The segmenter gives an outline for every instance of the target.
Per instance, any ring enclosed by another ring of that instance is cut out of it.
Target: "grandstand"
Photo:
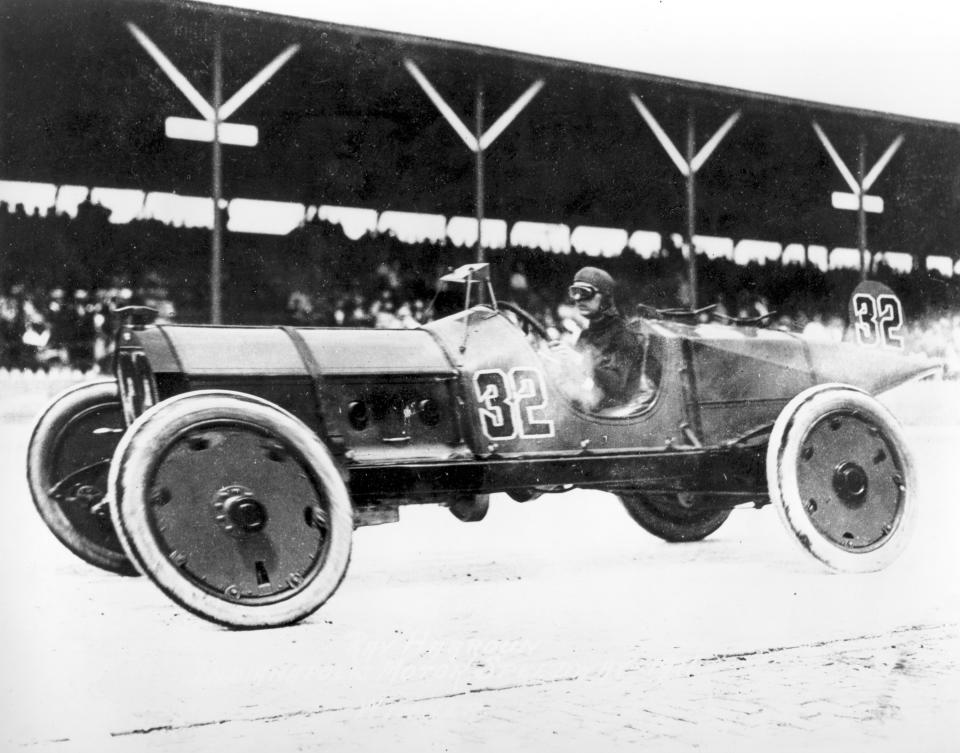
[[[31,214],[0,204],[0,234],[4,288],[0,300],[0,368],[108,367],[110,312],[119,305],[142,302],[159,308],[165,317],[188,323],[207,321],[207,280],[196,274],[198,248],[204,248],[208,233],[202,228],[184,229],[150,219],[111,225],[108,211],[93,204],[82,204],[77,216]],[[448,241],[404,243],[391,234],[370,233],[352,240],[339,225],[315,218],[284,237],[228,233],[226,253],[231,262],[226,280],[226,319],[236,323],[318,326],[414,326],[428,319],[438,277],[451,267],[473,260],[473,248]],[[575,251],[563,254],[510,245],[489,251],[497,291],[523,305],[559,333],[568,332],[563,320],[574,315],[564,305],[565,283],[582,264],[601,264],[618,277],[624,309],[631,312],[636,304],[669,307],[690,304],[683,251],[668,239],[664,247],[646,259],[627,246],[618,255],[602,259]],[[821,269],[812,265],[774,261],[740,264],[723,257],[700,260],[700,299],[737,316],[775,311],[774,325],[802,332],[810,322],[819,322],[842,338],[846,322],[846,301],[861,277],[856,269]],[[872,275],[899,292],[909,318],[908,347],[947,359],[955,373],[960,357],[960,279],[932,270],[898,272],[879,262]],[[31,327],[41,335],[23,340]]]
[[[729,312],[776,310],[778,325],[804,329],[810,321],[842,329],[847,297],[863,272],[886,282],[902,297],[910,321],[928,324],[911,332],[910,346],[955,358],[956,254],[960,239],[960,141],[955,124],[827,105],[468,45],[180,2],[97,0],[79,6],[16,1],[5,3],[7,22],[0,29],[0,87],[8,102],[0,145],[0,284],[4,367],[105,366],[111,308],[128,301],[155,302],[178,321],[210,321],[214,289],[221,300],[214,321],[410,327],[427,317],[439,274],[482,253],[494,263],[498,288],[564,332],[563,289],[573,270],[586,261],[606,266],[621,280],[623,301],[657,306],[717,303]],[[280,61],[269,82],[245,101],[234,120],[256,125],[256,146],[222,146],[219,213],[210,194],[209,145],[172,137],[168,122],[193,110],[151,48],[165,55],[204,93],[215,89],[210,54],[216,38],[226,93],[237,91],[271,60]],[[465,137],[428,94],[432,87],[460,114],[477,112],[479,136],[525,92],[533,94],[477,165]],[[863,187],[876,183],[860,211],[837,208],[830,198],[851,188],[831,150],[852,165]],[[271,209],[267,235],[249,221],[264,206]],[[695,183],[678,168],[700,158]],[[186,225],[168,206],[197,215]],[[865,205],[882,193],[883,211]],[[31,186],[47,198],[27,200]]]

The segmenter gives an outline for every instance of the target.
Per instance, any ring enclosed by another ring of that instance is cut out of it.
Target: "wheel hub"
[[[214,503],[214,507],[217,513],[216,518],[224,530],[233,535],[242,536],[258,533],[264,530],[269,520],[265,506],[253,496],[253,492],[245,487],[232,486],[223,488],[217,493]]]
[[[147,483],[157,492],[157,502],[149,505],[150,522],[160,549],[193,585],[220,599],[252,605],[267,605],[295,597],[313,580],[324,564],[327,538],[327,508],[323,489],[313,478],[308,464],[277,436],[245,421],[224,420],[191,425],[167,446]]]
[[[865,500],[868,487],[868,477],[866,472],[860,465],[851,461],[845,461],[836,466],[833,477],[833,487],[840,499],[848,504],[860,504]]]
[[[797,482],[803,508],[814,527],[832,544],[845,550],[870,551],[882,545],[896,528],[903,512],[904,495],[901,462],[889,438],[867,417],[854,411],[837,411],[818,420],[805,434],[798,457]]]

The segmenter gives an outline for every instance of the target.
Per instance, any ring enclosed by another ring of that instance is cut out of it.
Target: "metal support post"
[[[697,306],[697,274],[695,246],[694,242],[696,205],[695,200],[695,183],[696,173],[692,169],[687,172],[687,237],[689,254],[688,263],[688,268],[690,292],[690,307],[694,310]],[[687,152],[686,157],[688,166],[693,163],[695,156],[695,122],[693,108],[688,109],[687,134]]]
[[[476,259],[479,264],[484,261],[484,252],[482,240],[482,224],[484,216],[484,148],[481,141],[483,135],[484,113],[484,96],[482,80],[478,78],[476,94],[476,128],[475,132],[478,146],[475,153],[476,157],[476,206],[477,228],[478,233]]]
[[[222,324],[222,238],[223,232],[220,206],[223,194],[222,183],[222,147],[220,139],[220,130],[223,76],[222,65],[222,42],[219,30],[214,39],[213,92],[212,100],[213,112],[212,171],[213,224],[211,244],[210,282],[211,304],[211,323]]]
[[[859,140],[857,181],[860,188],[858,192],[858,242],[861,260],[861,281],[868,278],[868,267],[871,266],[868,261],[866,215],[864,204],[864,194],[866,189],[864,185],[866,169],[865,165],[866,155],[866,140],[864,134],[860,134]]]

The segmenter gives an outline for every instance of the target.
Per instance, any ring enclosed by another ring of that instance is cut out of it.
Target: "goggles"
[[[599,292],[595,287],[582,283],[578,283],[568,288],[568,293],[571,299],[576,302],[583,301],[588,301],[594,298]]]

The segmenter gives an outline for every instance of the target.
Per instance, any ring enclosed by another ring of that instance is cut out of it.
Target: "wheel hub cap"
[[[161,455],[151,481],[150,517],[160,546],[185,577],[204,590],[219,597],[251,604],[265,604],[289,598],[307,585],[322,566],[325,556],[326,526],[322,524],[326,515],[323,493],[313,481],[306,464],[275,437],[256,426],[226,421],[199,425],[184,433]]]
[[[265,505],[254,497],[253,493],[249,488],[238,486],[231,486],[220,489],[214,499],[213,505],[216,519],[224,531],[236,536],[245,536],[263,531],[267,525],[268,515]]]
[[[798,459],[797,481],[804,509],[812,524],[833,544],[846,550],[869,551],[881,545],[896,527],[903,513],[904,493],[902,464],[893,444],[869,418],[854,411],[843,411],[826,416],[811,427],[804,437]]]
[[[246,533],[256,533],[265,527],[267,519],[265,508],[257,501],[252,499],[244,499],[232,504],[228,503],[228,509],[229,517],[236,527]]]
[[[845,461],[836,467],[833,478],[833,486],[840,499],[848,503],[857,504],[862,503],[866,497],[868,485],[868,479],[865,470],[855,462]]]

